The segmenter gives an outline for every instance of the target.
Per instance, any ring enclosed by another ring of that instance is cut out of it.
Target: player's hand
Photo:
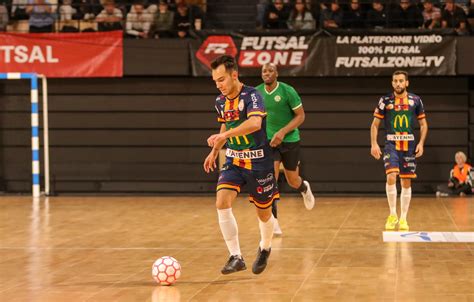
[[[454,183],[453,182],[449,182],[448,185],[448,187],[451,187],[449,188],[454,187]]]
[[[213,146],[217,145],[223,141],[227,140],[226,139],[225,135],[221,133],[219,134],[215,134],[210,136],[207,140],[208,146],[211,147],[215,147]]]
[[[417,158],[422,156],[424,152],[424,148],[423,144],[418,144],[415,151],[415,157]]]
[[[218,153],[213,150],[212,150],[206,158],[204,162],[203,167],[206,173],[208,173],[212,171],[217,167],[216,164],[216,160]]]
[[[277,132],[276,132],[270,142],[270,146],[272,147],[276,147],[281,144],[285,136],[285,134],[283,132],[279,131]]]
[[[378,144],[371,146],[371,154],[375,159],[379,160],[381,158],[382,154],[381,150]]]

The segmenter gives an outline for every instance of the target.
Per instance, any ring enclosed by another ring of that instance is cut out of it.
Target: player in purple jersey
[[[392,76],[392,85],[394,92],[381,98],[374,112],[374,119],[371,126],[371,155],[377,160],[381,158],[382,152],[377,142],[378,128],[383,119],[386,131],[385,147],[383,154],[384,165],[387,177],[386,188],[386,193],[390,210],[390,214],[386,221],[385,228],[393,231],[398,223],[400,231],[408,231],[407,215],[409,208],[412,193],[411,188],[411,179],[416,178],[416,163],[415,159],[422,156],[424,151],[424,144],[427,136],[428,128],[423,103],[420,97],[414,94],[406,92],[409,84],[408,77],[408,73],[404,71],[395,71]],[[399,220],[397,213],[397,190],[396,185],[397,175],[399,175],[402,189],[400,198],[401,208],[401,215]],[[420,127],[420,138],[418,144],[416,144],[414,129],[414,124],[417,119]]]
[[[232,211],[232,203],[240,192],[242,186],[246,186],[249,193],[249,199],[256,207],[261,238],[256,259],[252,267],[253,273],[260,274],[265,269],[271,250],[274,222],[271,207],[274,201],[278,199],[279,195],[273,171],[273,162],[270,149],[265,130],[265,120],[266,114],[262,97],[255,88],[246,86],[239,81],[236,62],[233,57],[225,55],[216,59],[211,63],[212,77],[221,93],[216,100],[217,120],[221,123],[220,132],[209,137],[207,141],[212,149],[203,164],[204,170],[208,173],[216,168],[215,162],[221,148],[226,144],[226,162],[220,172],[216,192],[216,204],[220,228],[231,256],[221,271],[224,275],[247,269],[241,253],[238,235],[238,227]]]

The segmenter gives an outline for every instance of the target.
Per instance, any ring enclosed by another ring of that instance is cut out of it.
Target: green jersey
[[[284,127],[293,119],[294,115],[293,111],[302,106],[301,98],[293,87],[282,82],[277,82],[277,87],[272,91],[268,93],[265,89],[265,84],[263,83],[255,88],[260,92],[264,99],[265,108],[267,112],[267,125],[266,130],[268,139],[271,140],[276,132],[277,132]],[[298,127],[285,135],[283,142],[296,142],[300,141],[300,137]]]

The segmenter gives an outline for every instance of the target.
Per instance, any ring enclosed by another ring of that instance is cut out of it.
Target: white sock
[[[227,209],[217,209],[220,228],[224,239],[228,248],[230,255],[236,255],[240,256],[241,254],[238,236],[238,226],[232,211],[232,207]]]
[[[402,187],[400,198],[401,202],[401,217],[399,218],[406,220],[407,218],[407,214],[408,212],[412,194],[411,186],[410,188],[404,188]]]
[[[259,225],[261,237],[260,246],[261,249],[269,250],[271,246],[271,243],[273,235],[274,219],[273,215],[272,214],[270,218],[268,221],[264,222],[259,219]]]
[[[391,185],[387,184],[386,185],[386,193],[388,202],[390,209],[390,215],[397,216],[397,206],[396,208],[397,200],[397,191],[396,184]]]

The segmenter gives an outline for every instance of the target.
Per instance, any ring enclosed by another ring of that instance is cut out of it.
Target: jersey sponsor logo
[[[253,109],[257,109],[259,108],[258,103],[258,99],[255,93],[252,93],[251,96],[252,101]]]
[[[264,153],[263,149],[252,150],[248,151],[241,151],[233,150],[228,148],[227,150],[226,148],[226,156],[228,157],[242,159],[255,159],[262,158],[264,157]]]
[[[224,119],[227,121],[232,121],[239,120],[239,112],[234,110],[224,111]]]
[[[396,135],[390,134],[388,135],[387,136],[387,140],[390,141],[414,141],[414,135],[412,134],[400,135]]]
[[[392,104],[388,104],[386,107],[387,110],[391,110],[394,109],[394,105]]]
[[[246,67],[254,67],[256,68],[268,63],[272,63],[281,66],[298,66],[303,65],[306,58],[307,52],[309,45],[305,36],[250,36],[248,37],[244,37],[240,48],[239,61],[239,66]]]
[[[400,115],[396,115],[394,118],[393,128],[396,129],[405,129],[409,127],[409,123],[408,118],[406,115],[402,114]],[[406,127],[403,127],[404,126]]]
[[[210,69],[210,65],[213,60],[219,56],[227,54],[226,55],[237,56],[237,49],[233,40],[231,36],[209,36],[202,44],[196,53],[198,60]]]
[[[241,99],[238,106],[239,111],[243,111],[244,109],[244,101],[245,100]]]
[[[414,106],[414,101],[411,99],[408,100],[409,106]]]
[[[262,186],[272,181],[273,181],[274,177],[273,178],[273,173],[268,173],[266,177],[264,178],[258,178],[256,179],[259,184],[260,185]]]
[[[280,102],[281,100],[281,96],[277,95],[274,97],[275,102]]]

